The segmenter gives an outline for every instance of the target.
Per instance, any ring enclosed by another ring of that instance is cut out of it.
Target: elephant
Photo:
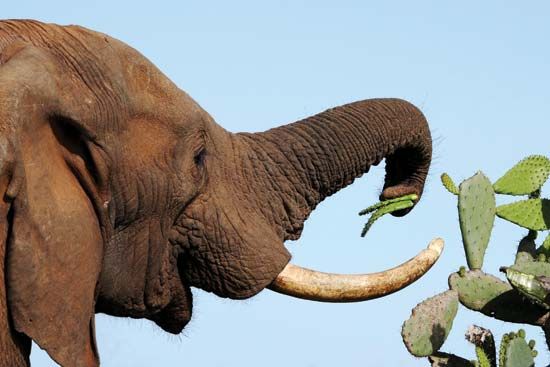
[[[386,169],[382,201],[414,193],[420,199],[431,162],[432,146],[429,125],[420,110],[404,100],[387,98],[358,101],[337,107],[302,120],[258,133],[232,133],[223,128],[187,94],[178,88],[139,52],[110,36],[77,26],[63,26],[31,20],[0,20],[0,188],[3,194],[0,211],[0,366],[28,366],[32,340],[62,366],[98,366],[99,360],[94,328],[94,313],[151,320],[168,333],[179,334],[191,318],[193,286],[226,298],[246,299],[267,288],[296,297],[329,302],[353,302],[384,296],[407,286],[427,272],[441,254],[441,241],[436,241],[407,263],[381,273],[352,275],[322,273],[292,265],[284,241],[299,239],[306,219],[318,203],[349,184],[385,159]],[[402,217],[409,209],[393,213]]]

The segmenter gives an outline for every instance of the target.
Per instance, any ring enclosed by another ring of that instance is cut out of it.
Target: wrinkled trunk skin
[[[258,204],[257,195],[253,194],[249,177],[253,172],[247,170],[251,163],[260,164],[253,159],[249,159],[250,150],[239,144],[238,136],[228,132],[211,120],[208,129],[211,143],[205,165],[208,174],[205,186],[198,195],[185,209],[177,221],[171,234],[171,242],[177,243],[182,252],[178,259],[178,267],[186,284],[214,293],[219,296],[240,299],[251,297],[267,287],[283,269],[291,258],[284,245],[278,229],[264,216]]]
[[[279,226],[283,239],[296,239],[300,236],[304,221],[320,201],[353,182],[358,177],[367,172],[371,165],[376,165],[386,157],[386,175],[382,200],[413,193],[421,196],[430,164],[432,149],[429,127],[422,113],[408,102],[396,99],[372,99],[353,103],[332,109],[297,122],[255,134],[239,134],[243,144],[249,147],[251,159],[248,164],[254,166],[253,183],[260,207],[270,222]],[[396,215],[405,215],[405,211]]]

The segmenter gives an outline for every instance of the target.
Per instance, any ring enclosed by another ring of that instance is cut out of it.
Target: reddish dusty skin
[[[290,264],[283,270],[269,287],[276,292],[304,299],[325,302],[358,302],[382,297],[395,292],[411,284],[427,272],[439,258],[442,252],[444,244],[443,239],[434,239],[427,248],[410,260],[394,268],[377,273],[348,275],[324,273],[303,268]]]
[[[4,197],[0,207],[0,366],[28,366],[31,338],[62,366],[97,366],[99,362],[93,323],[95,313],[149,319],[170,333],[180,333],[192,315],[191,285],[224,297],[239,299],[251,297],[272,283],[291,260],[283,241],[300,237],[304,221],[319,202],[347,185],[386,158],[386,175],[382,197],[387,199],[408,194],[421,196],[431,160],[431,135],[423,114],[408,102],[397,99],[364,100],[337,107],[294,123],[256,134],[228,132],[136,50],[104,34],[75,26],[61,26],[33,21],[0,21],[0,188]],[[380,288],[394,289],[408,282],[429,266],[419,267],[408,275],[401,272],[397,281],[378,276]]]

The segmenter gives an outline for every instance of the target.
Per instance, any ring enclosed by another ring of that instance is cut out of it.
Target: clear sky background
[[[320,205],[307,222],[301,240],[287,244],[295,263],[325,271],[344,272],[379,271],[400,264],[424,248],[432,237],[443,236],[447,243],[443,257],[428,275],[407,289],[385,298],[358,304],[324,304],[292,299],[267,291],[247,301],[229,301],[195,289],[194,319],[179,337],[170,336],[149,322],[101,316],[96,316],[99,347],[103,366],[428,366],[427,361],[410,357],[401,340],[400,327],[416,303],[447,288],[447,275],[465,263],[457,219],[456,200],[441,187],[438,177],[445,170],[459,182],[481,169],[494,181],[522,157],[534,153],[550,155],[550,140],[550,3],[542,1],[413,1],[217,1],[3,1],[0,14],[4,18],[33,18],[50,22],[82,25],[111,35],[135,47],[201,104],[223,126],[232,131],[258,131],[296,120],[340,104],[372,97],[401,97],[418,105],[428,118],[435,138],[435,157],[424,198],[411,214],[403,218],[385,217],[373,227],[366,240],[358,237],[365,220],[355,213],[376,201],[384,178],[382,165]],[[443,349],[473,358],[473,349],[462,336],[472,322],[492,329],[499,340],[502,333],[521,327],[485,318],[461,308],[451,335]],[[512,264],[516,244],[524,231],[498,219],[485,263],[486,271],[497,274],[499,266]],[[529,336],[537,340],[539,352],[538,363],[544,366],[550,359],[539,328],[525,327]],[[55,365],[35,346],[31,357],[35,366]]]

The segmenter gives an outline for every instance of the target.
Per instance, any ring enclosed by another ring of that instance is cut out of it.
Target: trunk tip
[[[419,189],[417,186],[408,184],[400,184],[395,186],[391,186],[384,189],[380,196],[380,200],[382,201],[399,198],[404,196],[411,195],[416,195],[417,198],[413,201],[414,203],[413,207],[397,211],[391,213],[392,215],[397,217],[401,217],[409,213],[414,207],[418,202],[422,194],[422,189]]]

